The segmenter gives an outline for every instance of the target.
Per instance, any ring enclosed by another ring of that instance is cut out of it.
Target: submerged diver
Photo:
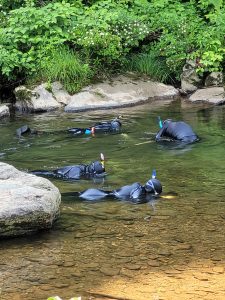
[[[182,121],[178,121],[176,122],[170,119],[168,119],[163,122],[161,120],[159,116],[159,123],[160,129],[156,136],[156,140],[157,142],[161,140],[163,140],[163,138],[169,138],[173,140],[180,141],[186,144],[193,143],[199,140],[199,138],[193,131],[190,125]]]
[[[89,135],[102,132],[103,133],[107,133],[107,132],[111,133],[115,133],[120,131],[122,125],[118,118],[117,118],[110,121],[105,121],[96,123],[93,125],[89,127],[85,128],[70,128],[66,130],[69,133],[76,136],[85,135]],[[26,125],[24,125],[16,130],[16,133],[18,137],[20,137],[25,134],[29,133],[30,134],[41,134],[44,132],[40,131],[31,129]]]
[[[93,189],[95,188],[88,189],[80,193],[64,193],[63,196],[77,196],[85,200],[90,200],[94,201],[103,199],[107,197],[115,198],[116,199],[130,201],[136,203],[144,203],[148,202],[159,195],[162,191],[162,186],[160,182],[156,177],[155,169],[152,174],[152,178],[147,181],[145,185],[142,186],[141,184],[137,182],[130,185],[127,185],[115,190],[111,191],[106,191],[99,189]]]
[[[16,135],[19,137],[20,137],[24,134],[29,134],[27,133],[32,134],[38,134],[39,132],[38,130],[32,129],[29,127],[27,126],[29,125],[23,125],[23,126],[17,129],[16,131]]]
[[[101,161],[95,161],[87,165],[83,164],[67,166],[50,171],[46,170],[35,170],[30,172],[31,174],[43,176],[52,177],[63,179],[72,180],[78,180],[82,178],[86,178],[87,179],[97,177],[102,177],[106,176],[105,168],[104,163],[104,156],[101,152],[100,157]]]

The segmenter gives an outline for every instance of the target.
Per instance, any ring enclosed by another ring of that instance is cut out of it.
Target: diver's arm
[[[165,127],[163,126],[159,131],[156,136],[155,138],[156,140],[157,141],[161,140],[160,139],[163,135],[165,131]]]
[[[56,177],[61,177],[67,179],[80,179],[80,178],[82,174],[80,165],[75,165],[73,166],[67,166],[57,169],[53,171]]]
[[[91,188],[89,189],[88,189],[84,191],[79,194],[79,198],[81,198],[87,200],[94,200],[94,201],[103,199],[104,198],[111,195],[111,191],[106,191],[99,189]]]
[[[85,133],[86,128],[71,128],[67,129],[67,132],[72,134],[75,135],[81,135]]]

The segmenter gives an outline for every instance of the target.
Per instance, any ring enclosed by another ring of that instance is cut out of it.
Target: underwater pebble
[[[130,270],[140,270],[141,269],[141,265],[135,264],[128,264],[124,266],[126,268]]]
[[[133,273],[132,271],[128,269],[122,268],[120,271],[120,275],[125,276],[131,278],[133,278],[135,274],[134,275],[134,271]]]
[[[104,274],[104,275],[111,276],[118,275],[120,273],[120,269],[118,268],[112,268],[111,266],[105,267],[107,266],[100,268],[100,272]]]
[[[180,244],[176,245],[173,249],[176,251],[177,250],[192,250],[192,245],[188,244]]]
[[[160,263],[158,261],[154,260],[148,260],[147,263],[149,266],[154,267],[159,267],[160,265]]]

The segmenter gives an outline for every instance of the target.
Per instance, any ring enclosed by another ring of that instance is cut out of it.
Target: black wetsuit
[[[91,201],[95,201],[103,199],[107,197],[115,198],[116,199],[130,201],[136,203],[144,203],[149,201],[154,198],[162,192],[162,186],[159,180],[151,178],[143,187],[140,183],[137,182],[130,185],[127,185],[115,190],[111,191],[107,191],[99,189],[91,188],[84,191],[80,193],[63,193],[64,196],[77,196],[82,199]]]
[[[92,126],[85,128],[70,128],[66,131],[71,134],[75,136],[78,136],[86,134],[87,135],[103,132],[101,133],[115,133],[120,131],[121,129],[122,124],[121,123],[118,119],[115,119],[111,121],[107,121],[99,122],[97,123]],[[17,129],[16,132],[17,136],[20,137],[25,134],[29,133],[30,134],[43,134],[44,132],[37,130],[30,129],[27,125],[23,125],[23,126]]]
[[[194,133],[190,125],[186,124],[185,122],[181,121],[176,122],[171,120],[165,120],[162,127],[156,136],[156,141],[160,141],[164,138],[171,138],[169,139],[180,141],[184,143],[191,143],[195,142],[199,140],[198,136]]]
[[[109,121],[99,122],[90,127],[86,128],[72,128],[68,129],[68,132],[73,134],[74,135],[91,134],[103,132],[102,133],[112,132],[116,132],[120,131],[122,125],[120,121],[116,119],[115,120]]]
[[[19,137],[20,137],[24,134],[29,134],[27,133],[32,134],[38,134],[38,131],[36,130],[34,130],[29,127],[27,126],[29,125],[23,125],[23,126],[17,129],[16,131],[16,135]]]
[[[82,178],[105,177],[104,176],[106,175],[105,170],[102,163],[98,161],[95,161],[88,165],[83,164],[77,165],[67,166],[50,171],[44,170],[36,170],[29,172],[35,175],[36,175],[59,178],[63,179],[72,180],[78,180]]]

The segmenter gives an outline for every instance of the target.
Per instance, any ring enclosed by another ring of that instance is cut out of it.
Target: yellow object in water
[[[163,195],[165,196],[160,196],[160,198],[167,199],[174,199],[176,197],[172,195]]]
[[[165,195],[161,195],[160,198],[167,199],[172,199],[176,198],[177,194],[175,193],[169,193]]]

